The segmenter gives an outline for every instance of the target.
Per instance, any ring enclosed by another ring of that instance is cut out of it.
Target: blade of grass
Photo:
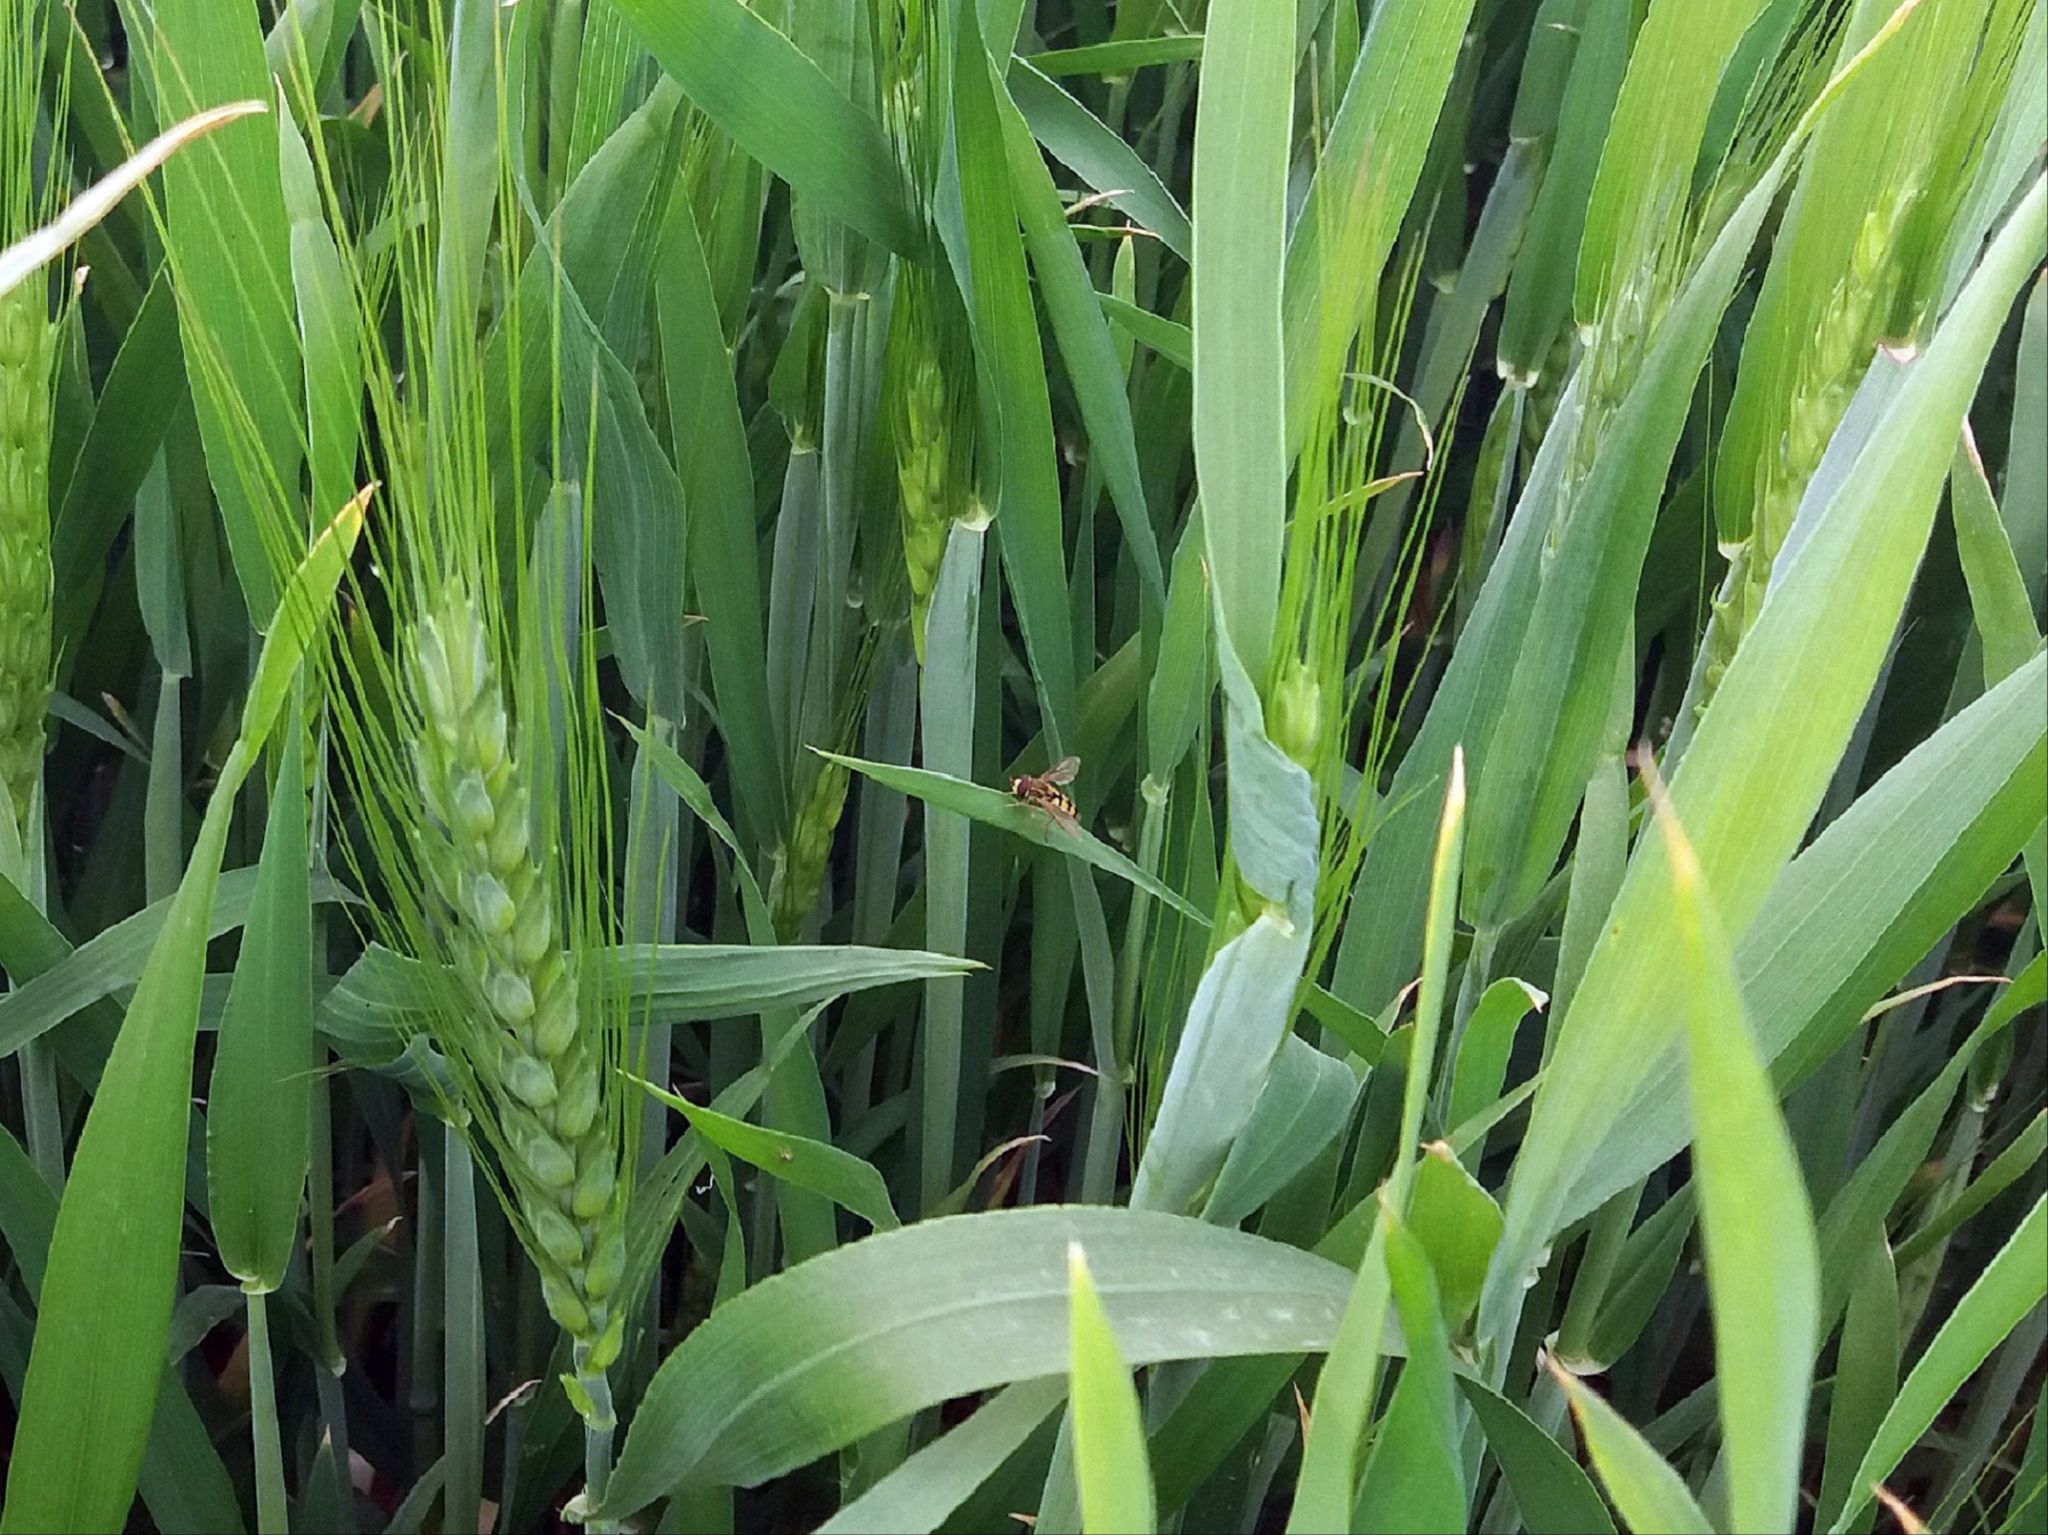
[[[1892,1402],[1850,1482],[1850,1495],[1831,1528],[1833,1535],[1845,1535],[1876,1488],[1934,1422],[1937,1415],[1996,1346],[2048,1292],[2048,1197],[2037,1199],[2030,1212],[1945,1319]]]
[[[632,1078],[653,1097],[676,1111],[712,1145],[753,1167],[825,1197],[868,1222],[876,1230],[890,1230],[900,1225],[882,1177],[871,1164],[833,1145],[796,1134],[757,1125],[688,1100],[648,1082]]]
[[[1043,351],[1025,270],[991,57],[982,43],[976,7],[961,10],[953,58],[953,98],[960,218],[957,243],[948,241],[962,293],[970,295],[985,447],[993,448],[997,470],[996,530],[1003,566],[1053,752],[1067,754],[1075,683],[1062,513]]]
[[[1521,1409],[1468,1376],[1459,1375],[1456,1383],[1475,1415],[1513,1493],[1521,1522],[1532,1535],[1612,1535],[1613,1521],[1583,1468],[1550,1435],[1542,1430]]]
[[[188,144],[238,119],[267,109],[266,101],[259,98],[231,102],[196,113],[153,138],[115,170],[70,202],[56,219],[0,250],[0,294],[10,290],[46,265],[108,216],[124,197]]]
[[[1287,242],[1284,305],[1286,441],[1291,450],[1306,436],[1314,393],[1328,386],[1392,251],[1421,175],[1473,10],[1472,0],[1396,0],[1375,7],[1307,194]],[[1220,53],[1226,40],[1212,19],[1208,29]],[[1205,98],[1210,59],[1204,58]]]
[[[239,1535],[243,1527],[236,1490],[176,1369],[167,1365],[139,1475],[138,1495],[160,1529],[223,1530]],[[58,1199],[11,1134],[0,1133],[0,1227],[32,1301],[38,1299],[58,1209]],[[21,1362],[8,1364],[10,1388],[20,1390]]]
[[[1660,807],[1659,822],[1668,851],[1691,1004],[1687,1031],[1694,1151],[1714,1326],[1717,1392],[1728,1459],[1729,1517],[1732,1529],[1754,1535],[1790,1528],[1796,1514],[1812,1362],[1819,1340],[1819,1262],[1812,1214],[1792,1144],[1744,1015],[1729,951],[1694,857],[1674,816]]]
[[[690,560],[695,597],[706,618],[704,644],[719,705],[719,729],[734,759],[733,788],[761,846],[785,823],[786,797],[768,705],[752,468],[729,354],[716,309],[709,268],[689,200],[679,187],[669,203],[654,283],[669,419],[680,486],[690,513]]]
[[[1900,1243],[1896,1259],[1902,1265],[1909,1265],[1925,1255],[2029,1171],[2048,1151],[2048,1111],[2037,1113],[1957,1197]]]
[[[2048,237],[2048,181],[2037,181],[1894,400],[1885,423],[1836,495],[1833,507],[1800,547],[1713,699],[1671,786],[1672,803],[1691,836],[1706,881],[1738,946],[1771,884],[1802,837],[1879,670],[1925,543],[1956,430],[2009,302]],[[1489,1286],[1487,1337],[1502,1343],[1521,1302],[1525,1270],[1556,1229],[1568,1189],[1643,1083],[1670,1029],[1658,965],[1647,957],[1665,942],[1672,916],[1666,856],[1654,840],[1637,850],[1605,936],[1595,949],[1534,1107],[1507,1205],[1508,1227]]]
[[[1193,237],[1193,439],[1209,565],[1220,622],[1256,687],[1268,681],[1279,596],[1287,472],[1281,306],[1288,145],[1292,113],[1295,7],[1286,0],[1217,0],[1210,10],[1194,134],[1193,197],[1200,215]]]
[[[1345,1310],[1342,1328],[1318,1381],[1288,1527],[1289,1535],[1348,1527],[1355,1501],[1354,1484],[1358,1450],[1375,1397],[1382,1337],[1391,1283],[1384,1255],[1385,1224],[1376,1221]],[[1465,802],[1462,752],[1454,751],[1432,868],[1429,908],[1425,924],[1425,956],[1413,1046],[1403,1091],[1393,1174],[1387,1186],[1384,1207],[1398,1215],[1406,1208],[1414,1167],[1413,1158],[1434,1059],[1435,1037],[1442,1011],[1458,893]]]
[[[931,772],[950,771],[963,780],[972,776],[984,528],[958,519],[951,526],[927,618],[927,661],[922,680],[921,715],[923,758]],[[920,1055],[922,1077],[920,1210],[930,1215],[955,1185],[959,1161],[956,1111],[962,1092],[963,980],[939,976],[926,985]],[[971,847],[969,822],[954,811],[928,800],[925,809],[926,885],[926,944],[939,951],[962,951],[966,948]]]
[[[909,1457],[891,1473],[820,1525],[818,1535],[921,1535],[937,1527],[1009,1459],[1065,1399],[1067,1387],[1064,1378],[1052,1377],[1006,1386],[964,1422]]]
[[[256,1295],[279,1288],[294,1249],[306,1173],[311,1086],[306,1067],[313,1050],[313,974],[311,896],[301,707],[296,703],[288,723],[247,926],[216,1044],[208,1106],[206,1156],[209,1215],[223,1266]]]
[[[1084,1535],[1149,1535],[1156,1527],[1156,1512],[1139,1402],[1113,1328],[1094,1283],[1083,1248],[1077,1241],[1068,1248],[1070,1291],[1070,1386],[1073,1452],[1076,1465]]]
[[[1357,1509],[1349,1527],[1364,1533],[1463,1529],[1467,1522],[1467,1498],[1459,1457],[1448,1338],[1438,1300],[1437,1278],[1422,1245],[1388,1209],[1384,1220],[1386,1261],[1408,1355],[1363,1470]]]
[[[1869,1007],[1979,901],[2048,809],[2048,732],[2033,705],[2048,670],[2039,658],[1939,730],[1862,796],[1783,872],[1735,951],[1746,1007],[1781,1085],[1801,1082],[1857,1027]],[[1682,1070],[1669,1053],[1648,1086],[1612,1127],[1566,1203],[1574,1220],[1667,1159],[1685,1144]]]
[[[784,34],[736,0],[611,0],[655,58],[704,114],[750,155],[848,225],[902,255],[917,248],[916,228],[905,209],[892,153],[874,120],[846,97]]]
[[[1019,800],[1015,795],[941,773],[822,752],[876,782],[975,821],[1004,830],[1024,840],[1082,861],[1123,879],[1198,923],[1206,920],[1186,900],[1084,828],[1054,821],[1045,811]]]
[[[1606,1490],[1630,1530],[1645,1535],[1712,1535],[1713,1527],[1676,1472],[1639,1433],[1595,1393],[1553,1363],[1551,1371],[1567,1395],[1588,1454]]]
[[[1841,1512],[1852,1486],[1850,1479],[1898,1391],[1901,1342],[1898,1280],[1890,1248],[1880,1235],[1868,1242],[1866,1262],[1851,1289],[1829,1402],[1822,1483],[1815,1511],[1815,1528],[1827,1528]]]
[[[1124,38],[1102,43],[1052,50],[1019,56],[1019,62],[1025,62],[1049,77],[1088,73],[1117,76],[1151,65],[1195,61],[1200,58],[1203,40],[1200,35],[1171,35],[1165,36]]]
[[[237,578],[257,626],[266,627],[280,586],[278,559],[302,535],[286,532],[286,496],[297,487],[305,427],[298,382],[303,378],[292,306],[289,222],[283,200],[276,136],[264,124],[234,122],[165,166],[166,246],[176,277],[188,378]],[[124,6],[132,35],[146,38],[149,74],[162,115],[177,120],[222,102],[269,97],[273,87],[255,14],[198,0],[157,0],[143,16]]]
[[[1032,59],[1014,59],[1006,78],[1009,93],[1039,143],[1094,191],[1130,217],[1138,226],[1157,236],[1165,247],[1186,260],[1193,246],[1189,219],[1152,167],[1069,93],[1046,76],[1039,67],[1045,56]]]
[[[1192,337],[1188,327],[1150,312],[1111,294],[1099,294],[1098,300],[1103,312],[1135,340],[1140,341],[1161,357],[1190,372],[1194,363]]]
[[[1101,472],[1117,509],[1127,551],[1149,596],[1159,606],[1165,603],[1164,575],[1144,494],[1124,378],[1100,303],[1050,178],[1022,117],[1000,89],[996,100],[1003,122],[1016,204],[1038,280],[1039,289]]]

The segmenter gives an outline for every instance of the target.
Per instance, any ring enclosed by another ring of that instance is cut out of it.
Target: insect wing
[[[1039,806],[1062,831],[1077,838],[1081,837],[1081,828],[1074,803],[1064,795],[1054,790],[1050,797],[1039,802]]]
[[[1077,776],[1080,764],[1078,757],[1069,755],[1047,769],[1040,777],[1043,782],[1050,785],[1067,785],[1072,783]]]

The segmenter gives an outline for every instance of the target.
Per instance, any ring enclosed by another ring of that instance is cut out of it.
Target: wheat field
[[[0,0],[0,1531],[701,1532],[2021,1534],[2048,1515],[2048,5],[2011,0]]]

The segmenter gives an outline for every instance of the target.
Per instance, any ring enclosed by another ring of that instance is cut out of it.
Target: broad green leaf
[[[717,1148],[774,1177],[823,1196],[883,1231],[900,1225],[883,1179],[870,1163],[834,1145],[792,1133],[758,1125],[691,1101],[643,1080],[639,1086],[684,1117],[691,1127]]]
[[[205,963],[205,931],[239,787],[255,764],[297,666],[325,615],[363,520],[359,497],[320,536],[279,597],[275,624],[259,655],[236,743],[224,765],[188,867],[135,991],[81,1135],[51,1243],[41,1314],[23,1392],[1,1529],[25,1531],[119,1528],[126,1518],[154,1406],[168,1329],[181,1233],[189,1082]]]
[[[1080,1243],[1069,1245],[1070,1305],[1070,1390],[1073,1443],[1084,1535],[1148,1535],[1155,1528],[1156,1514],[1139,1401]]]
[[[1078,1240],[1088,1252],[1125,1361],[1136,1367],[1165,1359],[1312,1351],[1328,1346],[1350,1281],[1345,1269],[1297,1250],[1183,1217],[1096,1207],[1044,1207],[932,1220],[837,1249],[733,1298],[696,1329],[662,1364],[635,1416],[601,1513],[621,1517],[680,1485],[754,1485],[938,1402],[1016,1381],[1061,1374],[1067,1366],[1067,1247]]]
[[[303,712],[295,705],[284,736],[251,909],[216,1043],[207,1120],[208,1211],[222,1265],[255,1295],[279,1288],[295,1248],[306,1173],[313,1063],[313,938]]]
[[[1590,1460],[1627,1527],[1637,1535],[1712,1535],[1713,1528],[1677,1473],[1637,1432],[1596,1394],[1573,1377],[1553,1366],[1553,1372],[1568,1397]]]
[[[613,1000],[631,1020],[652,1024],[719,1020],[808,1005],[852,991],[974,970],[976,962],[918,951],[852,946],[687,945],[635,945],[597,956],[589,963],[592,984],[618,990]],[[318,1009],[319,1028],[341,1046],[373,1051],[396,1047],[431,1007],[432,982],[415,961],[374,945],[323,998]]]
[[[1237,1224],[1273,1197],[1344,1131],[1358,1096],[1360,1082],[1347,1065],[1291,1033],[1283,1039],[1247,1120],[1231,1145],[1201,1213],[1204,1220],[1227,1226]]]
[[[1519,1408],[1469,1376],[1459,1375],[1456,1383],[1474,1413],[1514,1497],[1523,1526],[1533,1535],[1612,1535],[1613,1521],[1586,1473],[1552,1436],[1542,1430]]]
[[[1455,1060],[1446,1124],[1456,1128],[1500,1096],[1517,1028],[1531,1010],[1544,1008],[1549,998],[1543,992],[1515,978],[1509,977],[1493,982],[1481,996],[1465,1024]],[[1483,1140],[1462,1153],[1466,1166],[1476,1168],[1483,1151]]]
[[[1660,812],[1683,947],[1694,1171],[1705,1238],[1708,1289],[1714,1318],[1717,1393],[1729,1466],[1729,1516],[1733,1530],[1758,1535],[1792,1527],[1797,1507],[1812,1359],[1819,1340],[1819,1264],[1813,1217],[1794,1149],[1742,1007],[1729,950],[1692,852],[1673,816]]]
[[[1975,1370],[2048,1291],[2048,1198],[2038,1199],[2027,1216],[1942,1323],[1921,1357],[1917,1360],[1878,1427],[1851,1481],[1848,1500],[1832,1526],[1833,1535],[1844,1535],[1870,1496],[1871,1487],[1888,1476]]]
[[[1292,1021],[1294,992],[1307,951],[1308,937],[1269,911],[1214,955],[1198,987],[1173,1057],[1157,1112],[1129,1196],[1134,1208],[1184,1213],[1192,1210],[1220,1173],[1234,1143],[1250,1117]]]
[[[1407,1227],[1428,1256],[1442,1295],[1442,1323],[1453,1332],[1462,1327],[1478,1303],[1488,1265],[1501,1230],[1500,1208],[1443,1141],[1425,1147],[1414,1177]]]
[[[781,31],[736,0],[611,0],[663,68],[680,84],[692,103],[746,152],[844,222],[900,254],[914,254],[918,244],[914,224],[904,206],[892,152],[874,120],[854,104]]]
[[[1302,1363],[1301,1356],[1221,1359],[1208,1366],[1153,1434],[1152,1464],[1161,1507],[1179,1508],[1253,1429]],[[1354,1270],[1362,1263],[1381,1206],[1369,1197],[1356,1203],[1313,1248],[1317,1255]],[[1383,1326],[1382,1345],[1399,1354],[1400,1342]]]

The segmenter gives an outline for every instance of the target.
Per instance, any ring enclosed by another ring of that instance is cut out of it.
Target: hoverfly
[[[1011,793],[1020,801],[1045,811],[1057,824],[1076,835],[1079,830],[1077,806],[1063,787],[1073,782],[1078,773],[1079,759],[1068,755],[1038,775],[1017,775],[1010,780]]]

